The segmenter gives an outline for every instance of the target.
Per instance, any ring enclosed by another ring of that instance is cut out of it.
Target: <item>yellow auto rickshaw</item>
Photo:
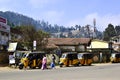
[[[79,66],[79,61],[77,56],[77,52],[65,52],[67,53],[63,53],[60,59],[60,64],[59,62],[60,66],[60,67],[64,66],[68,66],[67,67],[71,65],[72,67],[72,65],[75,66]]]
[[[31,52],[32,51],[15,51],[13,55],[15,60],[15,66],[18,66],[20,62],[20,61],[24,54],[27,54]]]
[[[31,52],[29,53],[24,55],[22,59],[21,60],[20,64],[19,65],[19,69],[27,68],[28,67],[34,69],[32,68],[37,68],[35,67],[41,68],[42,64],[42,59],[44,54],[45,56],[45,52]]]
[[[93,61],[92,62],[93,54],[89,52],[84,52],[82,53],[78,53],[78,58],[80,62],[80,63],[82,66],[85,65],[91,65]]]
[[[120,62],[120,53],[118,52],[114,53],[112,53],[110,59],[110,60],[112,63],[116,63]]]

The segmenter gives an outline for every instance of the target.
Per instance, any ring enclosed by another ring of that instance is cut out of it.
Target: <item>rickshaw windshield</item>
[[[63,58],[67,57],[66,56],[66,54],[64,54],[60,57]]]
[[[115,57],[115,54],[110,55],[113,57]]]
[[[21,52],[17,52],[15,55],[16,58],[21,59],[25,53]]]
[[[116,54],[115,58],[116,56],[116,58],[120,58],[120,54]]]
[[[28,54],[24,54],[22,57],[24,58],[28,56]]]
[[[82,54],[78,54],[78,58],[81,59],[83,58],[83,55]]]

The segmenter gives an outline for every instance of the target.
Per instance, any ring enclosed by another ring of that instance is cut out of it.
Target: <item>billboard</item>
[[[8,52],[14,52],[16,50],[17,46],[17,42],[13,42],[15,43],[9,43]]]
[[[10,27],[11,26],[7,25],[7,19],[4,18],[0,16],[0,31],[6,32],[9,33],[10,31]]]
[[[4,18],[0,16],[0,22],[7,24],[7,20]]]

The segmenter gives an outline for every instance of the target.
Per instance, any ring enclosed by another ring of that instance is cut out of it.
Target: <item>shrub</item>
[[[9,61],[8,57],[9,59],[8,52],[4,52],[6,51],[2,52],[4,51],[0,52],[0,64],[7,64]]]

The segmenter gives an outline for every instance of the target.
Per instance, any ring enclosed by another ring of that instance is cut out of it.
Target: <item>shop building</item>
[[[8,43],[11,38],[10,33],[10,27],[11,26],[7,25],[7,19],[4,18],[0,16],[0,51],[3,50],[7,50]]]

